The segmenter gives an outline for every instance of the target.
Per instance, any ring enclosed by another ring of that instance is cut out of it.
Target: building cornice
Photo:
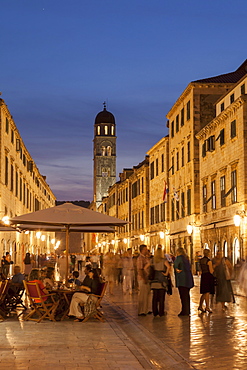
[[[211,132],[215,130],[218,126],[228,118],[234,114],[235,114],[238,109],[247,101],[247,97],[243,95],[242,95],[237,99],[215,118],[196,134],[195,137],[199,140],[203,139],[210,135]]]

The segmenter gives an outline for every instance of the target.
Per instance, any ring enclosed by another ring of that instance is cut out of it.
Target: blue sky
[[[0,25],[1,35],[0,39],[1,55],[0,91],[13,117],[27,148],[34,159],[41,173],[47,176],[47,182],[59,200],[92,200],[92,190],[93,154],[92,147],[94,118],[103,108],[102,102],[107,101],[107,109],[115,115],[117,129],[117,175],[125,167],[131,167],[142,161],[147,151],[162,137],[168,134],[166,126],[166,114],[190,81],[233,71],[247,58],[245,39],[247,28],[247,2],[243,0],[228,1],[140,0],[10,0],[1,2]]]

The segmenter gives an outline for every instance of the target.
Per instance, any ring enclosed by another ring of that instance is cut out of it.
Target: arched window
[[[114,135],[114,126],[112,124],[111,129],[111,135]]]
[[[97,135],[100,135],[100,126],[97,126]]]
[[[104,146],[102,146],[101,150],[102,156],[106,156],[106,147]]]
[[[107,156],[111,156],[112,150],[111,146],[107,146]]]
[[[104,127],[104,131],[105,135],[108,135],[108,126],[105,125]]]

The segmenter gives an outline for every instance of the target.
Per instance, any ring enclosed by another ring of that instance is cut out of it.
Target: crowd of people
[[[183,248],[178,248],[175,255],[165,254],[161,245],[159,245],[152,256],[146,245],[141,245],[138,250],[133,251],[129,248],[122,254],[116,254],[109,250],[105,255],[96,253],[88,254],[69,254],[69,265],[70,277],[67,276],[67,259],[64,253],[56,258],[47,259],[42,267],[36,267],[33,262],[32,256],[27,252],[23,261],[24,267],[21,273],[21,266],[15,266],[12,281],[21,284],[24,279],[37,282],[44,294],[52,290],[56,284],[55,277],[62,282],[67,281],[79,290],[73,296],[70,309],[70,315],[75,317],[79,322],[82,318],[82,313],[80,307],[84,304],[89,292],[99,293],[99,284],[103,281],[108,281],[108,294],[113,296],[116,285],[122,288],[123,294],[129,294],[138,293],[138,316],[145,316],[152,313],[154,317],[166,315],[165,300],[166,294],[173,295],[173,280],[178,290],[181,303],[181,310],[179,316],[190,316],[190,290],[195,285],[189,259]],[[231,281],[233,268],[228,258],[224,257],[219,250],[212,260],[209,249],[203,249],[203,257],[197,252],[195,259],[195,275],[200,276],[200,300],[198,308],[199,313],[212,313],[212,303],[215,296],[216,303],[220,302],[223,311],[227,310],[227,303],[235,301]],[[241,268],[239,279],[240,286],[247,294],[247,261]],[[2,259],[2,280],[8,276],[11,258],[8,252]]]

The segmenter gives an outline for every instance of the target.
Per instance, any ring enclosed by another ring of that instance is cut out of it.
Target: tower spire
[[[103,104],[104,110],[106,110],[106,101],[104,101]]]

